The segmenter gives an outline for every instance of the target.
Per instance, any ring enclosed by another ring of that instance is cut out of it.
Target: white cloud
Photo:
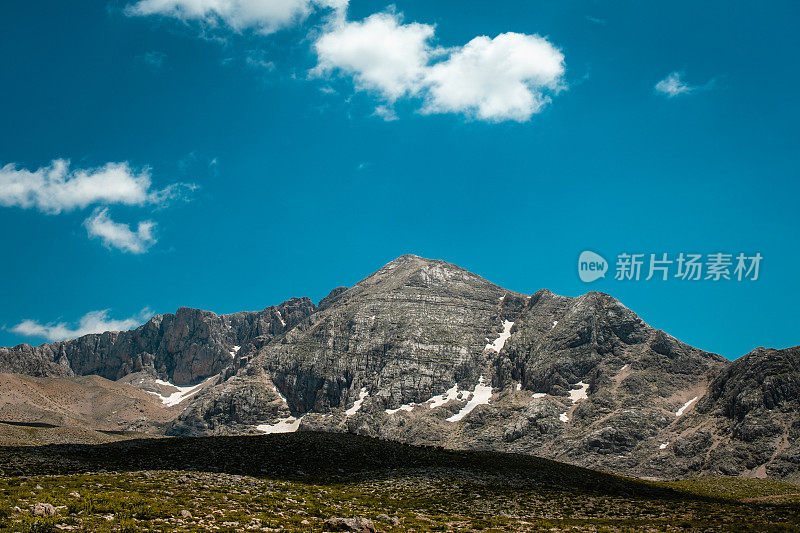
[[[402,14],[391,11],[375,13],[359,21],[347,20],[348,0],[139,0],[125,8],[128,14],[134,16],[159,15],[200,22],[210,27],[223,27],[239,32],[246,29],[254,29],[263,33],[302,23],[310,14],[320,10],[331,15],[316,33],[314,45],[318,63],[310,74],[319,77],[337,75],[352,78],[356,90],[374,93],[387,105],[377,105],[375,115],[388,120],[396,119],[392,105],[400,98],[417,99],[423,113],[460,113],[472,118],[493,122],[509,120],[526,121],[541,111],[555,93],[564,88],[565,61],[563,53],[543,36],[515,33],[502,33],[493,38],[486,36],[476,37],[463,46],[448,48],[434,45],[436,26],[422,23],[404,23]],[[274,66],[267,58],[247,58],[251,66]]]
[[[428,88],[424,112],[433,113],[451,112],[464,113],[482,120],[495,121],[513,120],[522,122],[530,119],[531,115],[539,112],[550,99],[544,92],[555,92],[563,86],[563,77],[565,70],[563,54],[542,36],[514,33],[503,33],[492,39],[484,36],[474,38],[464,46],[452,52],[449,58],[430,67],[426,77]]]
[[[347,6],[347,0],[141,0],[126,7],[126,13],[130,16],[143,16],[158,15],[176,18],[186,21],[190,20],[202,22],[210,26],[224,25],[236,31],[254,29],[262,33],[269,33],[301,23],[317,8],[331,8],[342,12]]]
[[[402,24],[401,16],[391,13],[376,13],[360,22],[348,22],[340,21],[331,25],[316,41],[315,48],[320,62],[314,72],[322,74],[339,71],[353,76],[358,89],[378,92],[386,99],[392,101],[402,96],[416,94],[421,87],[432,52],[429,42],[435,31],[433,26],[418,23]]]
[[[72,327],[68,324],[63,322],[44,324],[30,319],[24,320],[10,330],[21,335],[44,338],[50,341],[70,339],[93,333],[101,333],[107,331],[122,331],[132,329],[147,321],[154,314],[146,307],[138,314],[129,318],[118,320],[108,318],[109,310],[92,311],[83,316],[76,327]]]
[[[690,86],[681,79],[682,74],[678,72],[672,72],[667,76],[655,85],[655,90],[660,93],[664,94],[670,98],[693,91],[694,87]]]
[[[114,222],[108,215],[108,208],[99,208],[83,222],[90,238],[100,238],[105,246],[109,248],[115,248],[127,253],[140,254],[146,252],[150,247],[157,242],[153,232],[156,225],[153,221],[143,221],[139,223],[136,231],[131,230],[130,225]]]
[[[424,113],[462,113],[473,118],[494,122],[506,120],[526,121],[550,101],[550,96],[565,86],[563,79],[565,71],[564,54],[546,39],[537,35],[506,33],[490,38],[485,36],[477,37],[461,47],[445,48],[433,46],[431,42],[435,36],[434,26],[419,23],[403,24],[401,15],[393,13],[377,13],[359,22],[337,21],[328,25],[315,43],[319,63],[313,72],[318,75],[339,72],[353,77],[356,89],[378,93],[389,104],[401,97],[422,98]],[[392,118],[391,107],[379,106],[375,115]]]
[[[379,105],[374,109],[373,115],[382,119],[387,122],[392,121],[398,120],[398,117],[393,107],[388,105]]]
[[[264,51],[258,50],[249,50],[245,58],[245,64],[253,69],[271,72],[276,69],[275,63],[267,59]]]
[[[8,164],[0,169],[0,206],[11,207],[34,208],[45,213],[52,214],[83,208],[93,204],[109,205],[113,204],[132,205],[161,204],[180,194],[181,189],[194,187],[186,184],[175,184],[161,190],[151,189],[151,178],[148,168],[135,173],[127,163],[108,163],[99,168],[70,170],[70,161],[59,159],[51,162],[51,164],[33,171],[17,168],[15,164]]]

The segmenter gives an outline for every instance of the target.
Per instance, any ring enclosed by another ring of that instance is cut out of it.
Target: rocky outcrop
[[[191,384],[221,372],[246,355],[251,344],[261,345],[289,330],[313,313],[317,307],[307,298],[296,298],[276,306],[272,306],[258,312],[242,312],[226,315],[217,315],[208,311],[180,307],[175,314],[157,315],[135,330],[86,335],[76,339],[33,347],[25,344],[10,348],[0,348],[0,372],[45,376],[97,375],[114,380],[135,372],[150,370],[159,376],[178,385]]]
[[[770,476],[800,481],[800,447],[797,440],[800,435],[800,346],[784,349],[758,348],[724,368],[711,383],[706,394],[698,400],[696,411],[682,421],[680,436],[671,450],[676,464],[691,464],[691,470],[713,475],[743,475],[759,477]]]
[[[708,392],[698,405],[698,411],[702,413],[714,412],[738,423],[768,411],[789,409],[800,400],[800,347],[779,350],[775,349],[758,348],[734,362],[721,372],[711,384]],[[749,432],[742,430],[742,436]]]

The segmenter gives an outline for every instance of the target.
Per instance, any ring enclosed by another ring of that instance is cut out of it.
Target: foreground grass
[[[307,435],[232,439],[171,440],[147,444],[143,448],[108,445],[95,449],[62,447],[32,448],[21,454],[19,449],[0,449],[0,467],[25,468],[28,457],[30,475],[8,475],[0,479],[0,531],[40,532],[51,531],[322,531],[325,518],[361,516],[372,519],[379,531],[529,531],[552,530],[597,531],[794,531],[800,528],[800,507],[791,494],[800,491],[796,486],[760,480],[724,479],[652,484],[528,457],[489,453],[452,452],[398,445],[346,435],[334,436]],[[234,473],[212,468],[217,461],[207,461],[203,454],[215,449]],[[36,503],[48,503],[56,508],[56,517],[38,517],[32,512]],[[252,464],[257,473],[238,473],[236,466]],[[99,472],[98,457],[118,472]],[[174,468],[148,469],[151,463],[174,463]],[[190,469],[184,462],[190,457],[197,459]],[[752,500],[766,496],[780,500]]]

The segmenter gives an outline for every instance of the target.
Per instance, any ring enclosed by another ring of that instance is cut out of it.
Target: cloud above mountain
[[[150,220],[139,222],[136,231],[133,231],[129,225],[113,221],[108,214],[108,208],[99,208],[83,222],[90,238],[99,238],[107,248],[115,248],[127,253],[141,254],[147,251],[157,240],[154,234],[156,223]]]
[[[509,120],[524,122],[540,111],[553,94],[564,88],[565,61],[563,53],[544,37],[510,32],[491,38],[484,36],[476,37],[463,46],[447,48],[432,45],[436,27],[426,24],[414,23],[404,24],[400,14],[388,12],[374,14],[361,21],[335,21],[324,30],[314,45],[319,61],[314,73],[318,75],[340,75],[352,77],[356,90],[372,92],[390,104],[403,97],[421,98],[423,113],[459,113],[471,118],[493,122]],[[385,104],[378,115],[395,116],[387,113]]]
[[[508,32],[492,38],[484,36],[474,38],[464,46],[451,50],[446,60],[433,64],[426,74],[425,113],[462,113],[481,120],[494,121],[513,120],[523,122],[542,110],[543,106],[550,101],[550,96],[566,86],[563,79],[565,71],[564,54],[542,36]]]
[[[311,13],[318,9],[329,10],[340,10],[346,8],[348,0],[141,0],[126,7],[125,11],[128,16],[150,16],[157,15],[175,18],[185,21],[196,21],[211,27],[225,27],[237,32],[251,29],[263,34],[267,34],[302,23]]]
[[[670,98],[685,94],[692,92],[695,88],[691,86],[682,79],[682,73],[676,71],[669,74],[663,79],[658,82],[654,87],[655,91]]]
[[[187,184],[174,184],[162,189],[153,189],[149,169],[134,171],[127,162],[117,163],[107,163],[97,168],[70,170],[70,161],[62,159],[56,159],[46,166],[33,171],[19,168],[13,163],[0,167],[0,206],[36,209],[47,214],[58,214],[62,212],[85,208],[94,204],[140,206],[148,204],[163,204],[192,187]]]
[[[123,331],[137,327],[149,319],[153,313],[150,309],[144,308],[137,314],[131,317],[122,319],[115,319],[109,318],[109,309],[87,312],[79,321],[77,325],[71,325],[65,322],[43,324],[36,320],[26,319],[11,328],[14,333],[27,336],[44,338],[49,341],[56,341],[74,338],[93,333],[101,333],[107,331]]]
[[[159,15],[239,32],[248,29],[264,34],[301,24],[315,11],[331,14],[309,33],[317,63],[311,71],[311,78],[350,78],[356,91],[370,93],[378,99],[375,115],[391,121],[398,118],[392,106],[401,99],[412,99],[422,114],[460,114],[470,119],[492,122],[511,121],[525,122],[541,110],[565,86],[565,54],[546,38],[538,35],[508,32],[493,36],[478,36],[461,46],[446,47],[436,44],[436,27],[430,24],[415,22],[405,23],[402,14],[391,10],[375,13],[361,20],[347,20],[347,0],[282,0],[270,2],[259,0],[143,0],[127,6],[126,13],[131,16]]]
[[[428,65],[435,50],[430,44],[435,32],[434,26],[419,23],[403,24],[399,15],[388,13],[377,13],[359,22],[341,22],[333,24],[313,44],[319,61],[314,73],[322,75],[338,72],[352,77],[357,89],[379,93],[386,100],[393,101],[400,97],[418,94],[424,86]]]
[[[114,205],[143,207],[147,206],[164,207],[170,200],[185,198],[196,186],[188,183],[174,183],[160,189],[153,187],[149,168],[136,171],[126,162],[111,162],[96,168],[71,169],[69,160],[56,159],[46,166],[33,170],[20,168],[15,164],[8,164],[0,168],[0,206],[35,210],[50,215],[98,206],[93,214],[83,222],[90,237],[100,238],[106,247],[136,254],[144,253],[157,241],[154,232],[155,223],[151,221],[140,222],[135,232],[128,226],[111,220],[108,207]]]

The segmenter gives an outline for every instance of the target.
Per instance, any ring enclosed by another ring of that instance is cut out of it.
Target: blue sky
[[[798,273],[800,103],[797,98],[800,7],[789,1],[760,5],[724,2],[442,2],[400,1],[393,3],[292,0],[297,11],[260,10],[255,0],[223,0],[224,11],[208,11],[203,0],[147,0],[140,2],[5,2],[0,7],[0,236],[5,258],[0,265],[0,345],[42,341],[104,326],[130,327],[148,315],[190,306],[222,313],[259,309],[295,296],[323,297],[335,286],[350,285],[399,255],[409,253],[451,261],[509,289],[531,294],[542,287],[569,296],[597,289],[614,295],[649,323],[697,347],[735,358],[758,346],[783,347],[800,344],[794,301],[800,292]],[[619,253],[762,253],[758,281],[616,280],[611,275],[587,285],[578,279],[576,262],[583,249],[598,252],[613,265]]]

